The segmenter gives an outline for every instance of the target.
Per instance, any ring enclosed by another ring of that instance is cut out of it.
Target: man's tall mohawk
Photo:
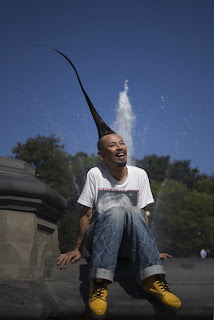
[[[115,133],[112,129],[108,127],[108,126],[100,116],[97,112],[88,96],[85,91],[83,87],[76,69],[72,62],[61,52],[53,48],[50,48],[53,50],[57,52],[63,56],[70,64],[74,70],[75,72],[81,88],[87,102],[92,115],[98,130],[99,139],[106,135],[113,134]]]

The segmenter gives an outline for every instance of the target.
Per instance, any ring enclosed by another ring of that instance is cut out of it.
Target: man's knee
[[[133,215],[135,217],[142,213],[140,209],[135,206],[130,206],[132,207],[127,207],[125,210],[126,214],[131,215]]]
[[[126,208],[126,211],[130,213],[137,214],[139,214],[140,209],[138,207],[134,206],[129,206],[131,207]]]
[[[138,207],[132,206],[133,207],[129,207],[125,209],[125,212],[128,217],[129,218],[133,220],[134,221],[135,221],[139,220],[143,222],[145,221],[146,222],[145,216],[144,214]]]
[[[104,212],[105,213],[101,213],[98,217],[98,220],[107,220],[105,219],[116,221],[123,219],[124,219],[125,215],[126,214],[124,209],[119,207],[114,207],[110,209],[109,210]]]

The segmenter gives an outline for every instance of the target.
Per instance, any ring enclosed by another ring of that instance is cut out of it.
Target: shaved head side
[[[102,138],[100,138],[97,143],[97,147],[98,151],[102,151],[103,147],[103,142]]]

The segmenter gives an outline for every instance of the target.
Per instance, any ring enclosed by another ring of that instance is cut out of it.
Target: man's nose
[[[117,151],[123,150],[123,149],[119,144],[117,147]]]

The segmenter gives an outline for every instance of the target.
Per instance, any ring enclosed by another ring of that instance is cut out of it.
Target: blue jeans
[[[114,273],[117,263],[118,254],[122,252],[122,256],[129,257],[131,258],[137,270],[137,282],[141,285],[143,280],[148,277],[155,274],[165,274],[159,255],[155,240],[147,224],[144,214],[136,207],[131,207],[124,209],[115,207],[99,215],[91,225],[87,227],[84,237],[84,242],[87,249],[91,254],[89,278],[91,279],[98,278],[106,279],[112,282],[114,277]]]

